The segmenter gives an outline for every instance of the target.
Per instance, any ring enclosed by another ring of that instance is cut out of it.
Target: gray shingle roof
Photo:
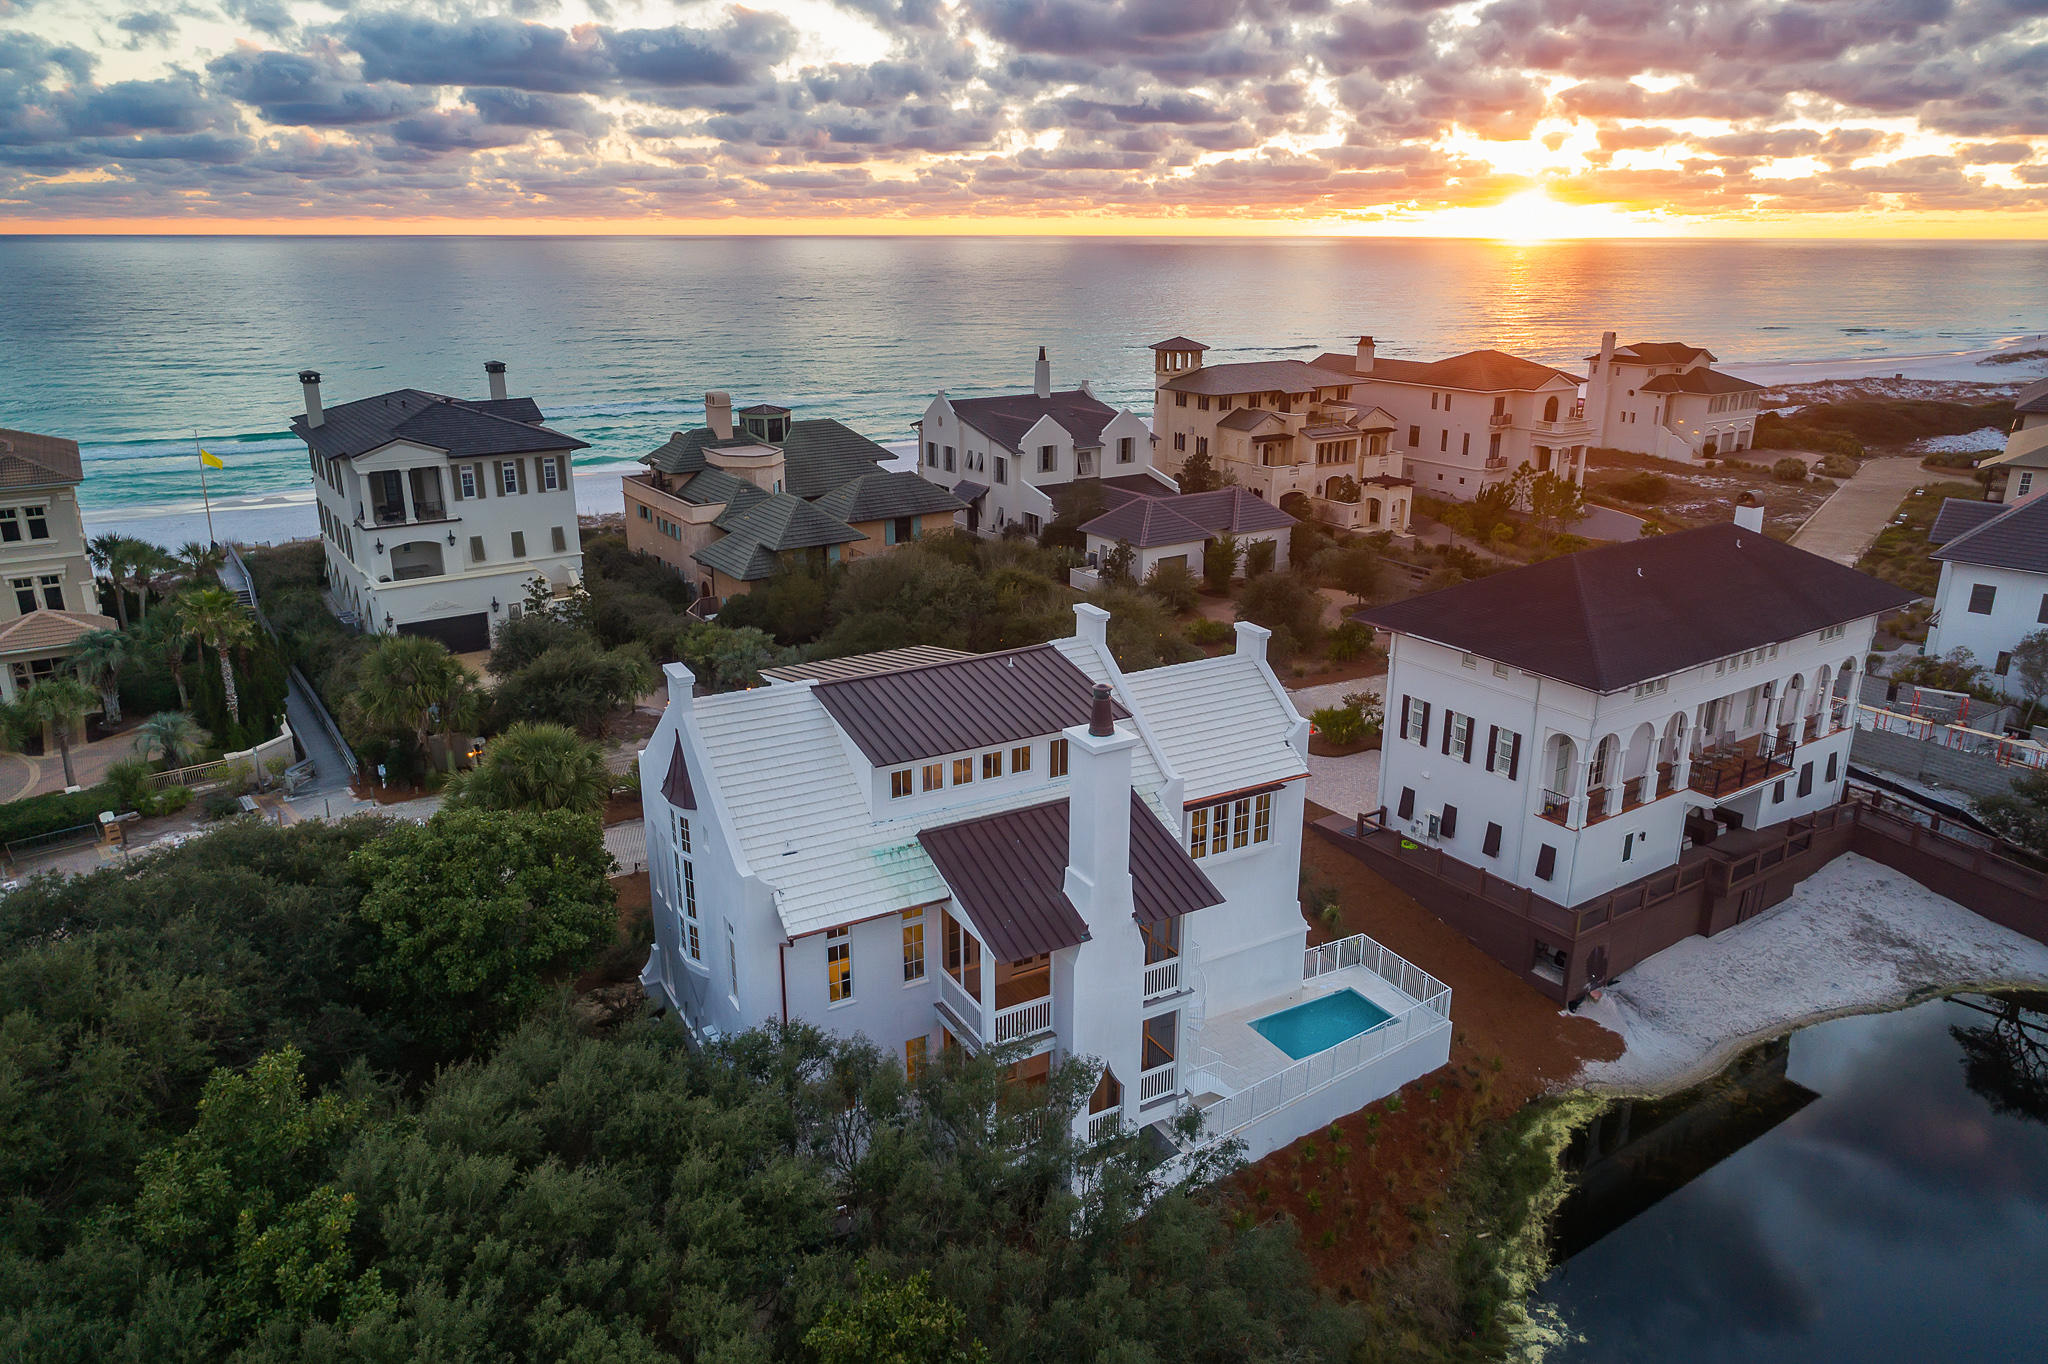
[[[1761,645],[1780,642],[1905,606],[1915,594],[1770,538],[1726,523],[1573,553],[1357,613],[1353,618],[1377,628],[1417,636],[1606,694]]]
[[[0,486],[24,487],[55,483],[76,484],[83,479],[81,455],[77,443],[70,439],[0,428]]]
[[[1069,851],[1070,806],[1061,800],[921,831],[917,839],[997,958],[1014,961],[1088,941],[1088,927],[1063,890]],[[1133,920],[1154,923],[1223,903],[1224,897],[1134,791],[1130,798],[1130,861],[1134,902]]]
[[[1116,410],[1083,389],[1057,391],[1044,398],[1028,393],[969,399],[948,399],[959,420],[1015,453],[1026,434],[1041,418],[1049,417],[1065,429],[1078,447],[1089,448],[1100,446],[1104,428],[1116,415]]]
[[[1999,503],[1957,498],[1946,498],[1928,533],[1929,544],[1939,546],[1952,540],[2011,509]]]
[[[2037,414],[2048,413],[2048,378],[2042,378],[2022,387],[2015,396],[2014,403],[2016,412]]]
[[[737,581],[761,581],[772,577],[779,565],[776,555],[753,540],[726,536],[715,541],[692,554],[693,560]]]
[[[1169,381],[1163,387],[1170,391],[1212,395],[1230,395],[1269,392],[1298,393],[1350,384],[1353,378],[1297,360],[1229,363],[1205,366]]]
[[[874,765],[885,767],[1048,735],[1089,721],[1093,682],[1052,645],[1036,646],[817,686],[817,699]]]
[[[539,424],[543,414],[530,398],[478,401],[458,399],[414,389],[404,389],[324,408],[322,425],[309,427],[303,414],[293,417],[290,430],[324,458],[358,456],[401,439],[421,444],[459,458],[587,448],[585,442]]]
[[[1124,540],[1139,548],[1204,541],[1224,531],[1235,534],[1285,529],[1297,524],[1296,518],[1238,486],[1201,493],[1149,498],[1133,498],[1085,524],[1081,530],[1107,539]]]
[[[868,473],[817,498],[815,506],[846,524],[955,512],[967,505],[961,498],[909,471],[893,471]]]
[[[1218,421],[1218,429],[1252,431],[1270,424],[1285,429],[1285,422],[1275,413],[1267,410],[1247,407],[1233,410]]]
[[[952,494],[964,504],[970,503],[983,496],[989,491],[988,485],[970,480],[961,480],[952,487]]]
[[[876,469],[879,464],[891,457],[890,452],[832,418],[811,418],[792,421],[781,447],[785,459],[784,488],[800,498],[814,498]],[[695,473],[708,468],[703,450],[715,440],[708,427],[673,433],[672,438],[643,458],[643,462],[670,474]],[[758,444],[750,439],[745,444]]]
[[[1935,560],[2030,572],[2048,574],[2048,497],[2036,497],[1986,520],[1945,543],[1929,555]]]

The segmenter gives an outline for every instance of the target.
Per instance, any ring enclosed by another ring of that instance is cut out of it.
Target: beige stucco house
[[[1615,332],[1604,333],[1600,352],[1587,357],[1587,411],[1598,425],[1598,443],[1605,447],[1679,461],[1695,461],[1752,448],[1762,386],[1713,369],[1717,357],[1703,348],[1677,342],[1639,342],[1617,348]]]
[[[0,573],[8,589],[0,598],[0,698],[11,702],[25,688],[54,674],[72,652],[79,637],[94,630],[115,628],[116,621],[97,612],[98,601],[76,491],[84,476],[78,444],[64,438],[0,429]]]

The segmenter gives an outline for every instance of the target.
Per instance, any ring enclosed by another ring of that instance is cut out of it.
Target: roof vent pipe
[[[490,398],[495,401],[503,401],[508,398],[507,379],[507,366],[505,362],[498,360],[487,361],[484,367],[488,378]]]
[[[1041,399],[1048,398],[1051,393],[1051,373],[1048,355],[1045,347],[1040,346],[1034,370],[1034,393]]]
[[[1092,736],[1105,737],[1115,734],[1111,689],[1108,683],[1096,683],[1093,690],[1089,732]]]
[[[299,372],[305,406],[305,416],[308,427],[317,428],[325,424],[320,390],[321,376],[319,371],[308,369]]]

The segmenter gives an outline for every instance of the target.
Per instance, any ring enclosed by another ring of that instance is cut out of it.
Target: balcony
[[[1505,471],[1509,466],[1509,460],[1504,456],[1487,456],[1483,463],[1483,468],[1488,471]]]
[[[1503,411],[1490,414],[1488,421],[1489,428],[1502,429],[1511,427],[1514,423],[1514,417],[1512,413]]]
[[[1141,1107],[1172,1095],[1177,1090],[1178,1060],[1169,1060],[1163,1064],[1142,1072],[1139,1081],[1139,1103]]]
[[[1718,800],[1726,799],[1788,773],[1793,765],[1794,750],[1788,743],[1769,753],[1760,752],[1759,739],[1753,738],[1724,748],[1699,754],[1693,761],[1688,784],[1691,790]]]
[[[1583,828],[1616,816],[1634,811],[1674,793],[1677,788],[1673,766],[1668,763],[1659,763],[1655,770],[1624,781],[1620,789],[1620,802],[1612,809],[1608,808],[1609,791],[1605,784],[1596,784],[1587,796],[1586,813],[1583,823],[1575,825],[1570,822],[1570,798],[1562,793],[1547,789],[1543,792],[1539,815],[1550,822],[1566,828]]]
[[[1176,956],[1145,966],[1143,972],[1143,999],[1145,1004],[1181,991],[1181,958]]]
[[[1053,1001],[1050,990],[1049,969],[1020,973],[995,980],[994,1008],[987,1009],[950,971],[941,971],[939,1007],[954,1031],[971,1046],[998,1046],[1050,1035],[1053,1030]]]

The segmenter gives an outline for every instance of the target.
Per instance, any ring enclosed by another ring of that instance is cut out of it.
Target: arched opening
[[[402,581],[440,575],[445,571],[442,546],[438,540],[418,540],[396,545],[391,552],[392,578],[397,581]]]
[[[1556,733],[1547,742],[1544,771],[1548,785],[1543,794],[1543,816],[1561,821],[1576,791],[1578,747],[1570,737]]]
[[[1665,724],[1658,754],[1659,767],[1674,767],[1685,754],[1688,740],[1687,715],[1681,711],[1671,715]]]
[[[1630,738],[1623,757],[1624,801],[1645,802],[1655,799],[1655,780],[1651,769],[1657,740],[1657,731],[1653,724],[1647,721],[1638,725]]]
[[[1620,770],[1622,757],[1621,742],[1618,735],[1610,733],[1599,741],[1595,748],[1587,777],[1587,809],[1589,821],[1615,812],[1607,808],[1607,787]]]
[[[1546,401],[1543,411],[1543,420],[1547,423],[1554,422],[1558,419],[1559,407],[1559,398],[1553,395]]]
[[[1381,524],[1382,514],[1382,504],[1379,498],[1368,498],[1366,502],[1367,524],[1377,526]]]
[[[1709,435],[1705,441],[1702,450],[1703,457],[1711,457],[1717,453],[1716,436]]]

